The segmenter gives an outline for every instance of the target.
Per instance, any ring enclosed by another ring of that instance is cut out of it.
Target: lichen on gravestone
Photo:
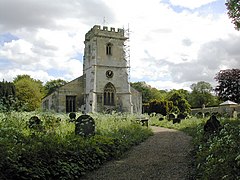
[[[80,135],[84,137],[88,137],[94,135],[95,133],[95,122],[93,118],[91,116],[87,115],[82,115],[78,117],[75,123],[75,133],[76,135]]]

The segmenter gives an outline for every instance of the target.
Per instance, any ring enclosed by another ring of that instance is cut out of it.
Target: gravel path
[[[191,142],[191,137],[179,131],[158,127],[150,127],[153,129],[154,135],[150,137],[144,142],[139,145],[134,147],[124,155],[123,159],[112,161],[107,163],[99,169],[90,173],[86,175],[83,179],[92,180],[135,180],[144,180],[148,179],[165,180],[175,180],[190,179],[191,167],[191,160],[190,153],[191,147],[190,140]]]

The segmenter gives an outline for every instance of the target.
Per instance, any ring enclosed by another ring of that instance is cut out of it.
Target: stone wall
[[[45,110],[53,111],[58,112],[66,112],[66,97],[69,96],[75,96],[76,98],[76,111],[81,111],[83,107],[84,103],[84,91],[83,76],[82,76],[78,78],[77,78],[63,86],[57,89],[56,91],[49,95],[45,97],[42,101],[42,108]]]
[[[213,107],[197,108],[191,109],[191,114],[194,115],[195,115],[201,112],[201,113],[206,114],[218,113],[222,115],[228,115],[229,117],[233,117],[233,112],[236,111],[239,115],[240,113],[240,105],[227,105],[223,106]]]

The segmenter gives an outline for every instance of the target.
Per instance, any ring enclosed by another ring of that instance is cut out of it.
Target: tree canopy
[[[202,107],[204,105],[209,106],[213,106],[218,105],[218,101],[216,97],[212,94],[213,90],[213,88],[210,83],[204,81],[200,81],[200,82],[195,83],[191,85],[192,92],[191,93],[188,99],[188,100],[192,107]]]
[[[165,91],[160,91],[155,88],[153,88],[149,85],[145,83],[147,82],[134,82],[136,83],[131,83],[131,86],[137,90],[142,93],[143,104],[149,103],[150,102],[154,100],[159,100],[163,99],[166,93]]]
[[[240,28],[240,1],[238,0],[227,0],[226,3],[225,2],[228,11],[228,15],[232,21],[232,22],[235,26],[235,27],[238,31]]]
[[[173,95],[172,93],[168,100],[173,102],[173,106],[174,106],[172,111],[175,113],[180,113],[178,112],[185,113],[185,112],[189,113],[191,109],[190,110],[190,105],[186,99],[178,92],[174,92]]]
[[[3,82],[0,82],[0,111],[8,111],[12,109],[17,110],[15,109],[16,107],[16,90],[14,84],[10,82],[5,81],[1,81]]]
[[[66,84],[67,82],[67,81],[60,79],[56,79],[58,80],[51,80],[47,82],[46,83],[44,86],[47,96],[48,95],[55,91],[56,89]]]
[[[229,100],[233,101],[237,103],[240,103],[240,69],[228,69],[226,70],[222,70],[216,74],[215,80],[219,83],[218,84],[215,89],[216,92],[219,98],[224,101]]]
[[[20,106],[21,105],[23,110],[28,111],[33,111],[38,108],[39,108],[41,104],[41,100],[44,95],[43,86],[42,87],[42,82],[38,80],[36,80],[32,78],[28,75],[18,75],[13,81],[16,88],[16,96],[20,102]]]

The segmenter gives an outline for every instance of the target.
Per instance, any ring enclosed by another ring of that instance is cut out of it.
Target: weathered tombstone
[[[70,122],[74,122],[76,118],[76,113],[72,112],[70,113],[69,114]]]
[[[42,128],[42,121],[36,116],[32,116],[29,120],[28,122],[28,126],[30,129],[39,130],[39,131],[42,130],[43,126]]]
[[[175,119],[175,115],[173,114],[169,114],[168,116],[168,120],[172,120]]]
[[[186,116],[182,113],[181,113],[177,115],[177,118],[181,120],[186,118]]]
[[[204,132],[207,133],[211,133],[209,134],[216,132],[217,132],[221,129],[221,125],[219,120],[217,119],[215,115],[212,115],[207,121],[205,125],[204,126]]]
[[[87,115],[82,115],[78,117],[75,123],[75,133],[76,135],[80,135],[86,137],[91,136],[95,134],[95,122],[93,118],[91,116]]]
[[[164,119],[164,117],[160,117],[159,120],[159,121],[163,121]]]
[[[173,120],[173,124],[178,123],[182,122],[181,121],[181,119],[179,118],[174,118]]]

